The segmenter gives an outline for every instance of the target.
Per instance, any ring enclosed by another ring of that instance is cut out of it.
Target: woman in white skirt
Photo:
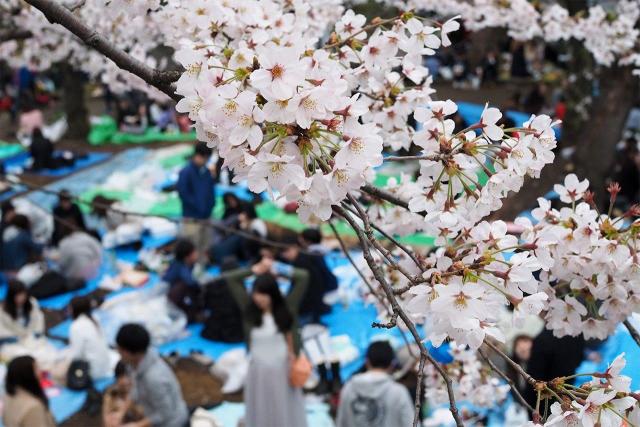
[[[289,379],[290,366],[300,349],[297,315],[299,304],[307,288],[308,274],[305,270],[292,269],[288,272],[292,281],[291,288],[285,298],[280,291],[271,259],[265,258],[250,269],[243,269],[230,272],[224,275],[231,292],[242,311],[243,315],[245,338],[249,347],[250,357],[249,367],[244,394],[246,408],[245,427],[307,427],[303,393],[301,389],[291,386]],[[244,280],[255,274],[250,295],[246,288]]]

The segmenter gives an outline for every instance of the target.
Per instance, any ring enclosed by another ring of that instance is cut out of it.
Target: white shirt
[[[104,334],[97,324],[83,314],[73,321],[70,327],[69,337],[71,358],[84,360],[89,363],[92,379],[98,379],[108,377],[112,375],[110,363],[110,350]]]

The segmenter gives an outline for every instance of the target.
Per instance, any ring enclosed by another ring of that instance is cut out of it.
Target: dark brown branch
[[[31,38],[33,34],[30,31],[21,29],[10,29],[6,30],[0,31],[0,43],[2,43],[14,40],[17,41],[26,39]]]
[[[388,233],[374,223],[370,221],[371,227],[392,243],[399,248],[409,256],[416,265],[419,268],[424,271],[422,265],[413,252]],[[346,207],[349,211],[357,215],[352,208]]]
[[[180,72],[164,72],[152,68],[115,46],[103,36],[86,25],[68,9],[54,1],[48,0],[25,0],[25,2],[40,10],[51,23],[61,25],[79,38],[86,44],[114,62],[118,67],[139,77],[150,85],[161,91],[176,101],[182,98],[175,93],[175,87],[171,84],[180,77]]]
[[[399,304],[379,264],[374,260],[369,247],[369,242],[363,231],[347,210],[338,206],[334,208],[335,212],[341,216],[349,223],[356,233],[360,242],[363,252],[365,258],[376,279],[381,285],[391,304],[393,311],[397,313],[409,330],[420,350],[420,354],[426,358],[435,368],[445,383],[450,404],[449,408],[454,419],[457,427],[464,427],[457,408],[452,381],[448,374],[436,360],[431,355],[425,346],[413,322]],[[417,427],[418,423],[414,423],[414,427]]]
[[[424,155],[418,155],[414,156],[388,156],[384,158],[384,161],[395,162],[407,161],[416,160],[422,160],[439,161],[443,159],[443,155],[434,155],[430,156]]]
[[[638,346],[640,346],[640,334],[637,329],[633,326],[629,320],[630,319],[625,319],[623,323],[624,325],[628,330],[630,334]]]
[[[378,188],[370,184],[366,184],[360,189],[364,192],[368,194],[373,197],[384,200],[390,203],[401,207],[408,210],[408,202],[403,200],[392,194],[384,190]]]
[[[508,383],[514,395],[522,405],[526,408],[533,414],[534,410],[527,402],[518,390],[515,384],[511,378],[510,378],[494,364],[486,354],[482,348],[478,348],[478,352],[480,355],[490,367],[493,371],[497,373],[500,377]]]
[[[413,425],[415,426],[419,425],[420,421],[420,415],[423,397],[422,395],[423,393],[422,389],[424,380],[424,370],[426,358],[425,354],[421,352],[419,361],[418,374],[416,389],[415,405],[414,414],[414,418]]]
[[[340,245],[343,252],[364,283],[381,305],[387,311],[389,315],[393,314],[391,310],[388,306],[384,300],[377,292],[373,286],[365,275],[355,262],[353,258],[350,254],[346,245],[332,222],[329,222],[329,226],[330,226],[334,234]]]
[[[484,343],[500,356],[512,367],[531,385],[535,387],[538,383],[538,381],[532,377],[527,373],[524,370],[520,365],[515,362],[501,350],[496,346],[488,340],[485,340]]]

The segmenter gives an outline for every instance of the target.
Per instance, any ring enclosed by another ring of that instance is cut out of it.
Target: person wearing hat
[[[206,254],[212,234],[211,230],[205,222],[210,219],[215,203],[215,189],[216,181],[213,172],[206,166],[212,154],[212,150],[204,142],[199,142],[195,148],[194,154],[189,162],[180,172],[176,188],[181,202],[183,219],[182,236],[192,241],[196,245],[199,254]]]

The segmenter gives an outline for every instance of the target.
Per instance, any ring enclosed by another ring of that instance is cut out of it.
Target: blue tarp
[[[43,176],[54,177],[62,177],[94,165],[107,159],[112,155],[108,153],[95,152],[89,153],[84,157],[77,159],[73,166],[66,167],[55,169],[45,169],[37,171],[26,170],[28,160],[31,158],[30,154],[25,152],[15,156],[9,159],[5,160],[5,166],[8,173],[13,173],[19,169],[23,170],[26,172]],[[57,155],[61,155],[63,154],[57,151]]]

